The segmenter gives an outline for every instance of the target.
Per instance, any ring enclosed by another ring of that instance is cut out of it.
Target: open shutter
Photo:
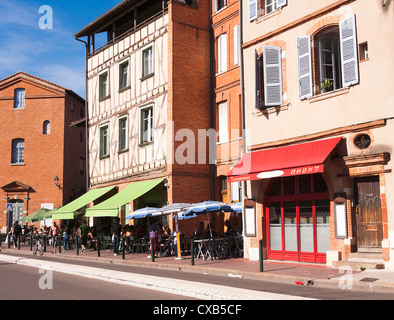
[[[311,40],[310,36],[301,36],[297,38],[298,56],[299,78],[299,91],[300,99],[310,98],[313,94],[312,81],[312,76],[311,53]]]
[[[282,88],[282,77],[281,48],[273,46],[264,46],[263,56],[264,78],[264,98],[265,106],[277,106],[282,105],[283,101]]]
[[[340,37],[341,52],[342,74],[342,80],[343,88],[359,82],[358,71],[357,51],[356,32],[355,16],[354,14],[342,20],[339,25]]]
[[[278,5],[278,8],[285,6],[287,4],[287,0],[278,0],[277,7]]]
[[[260,93],[261,83],[260,64],[260,59],[257,50],[255,50],[255,108],[260,109]]]
[[[258,4],[257,0],[249,0],[249,21],[256,19],[258,16]]]

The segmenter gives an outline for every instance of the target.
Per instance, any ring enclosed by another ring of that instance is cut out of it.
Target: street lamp
[[[59,179],[56,175],[53,179],[54,182],[56,186],[57,186],[59,190],[62,188],[60,182],[59,184]]]

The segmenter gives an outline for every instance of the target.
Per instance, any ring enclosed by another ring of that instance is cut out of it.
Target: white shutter
[[[223,72],[227,70],[227,34],[223,34],[218,37],[218,73]]]
[[[287,0],[278,0],[277,5],[278,8],[285,6],[287,4]]]
[[[299,78],[299,91],[300,99],[310,98],[313,94],[312,81],[312,76],[311,53],[311,40],[310,36],[301,36],[297,38],[298,56]]]
[[[257,18],[258,16],[258,4],[257,0],[249,0],[249,21],[251,21]]]
[[[220,103],[218,107],[219,121],[219,142],[228,142],[228,126],[227,107],[227,102],[222,102],[224,103]]]
[[[282,105],[283,101],[282,88],[282,75],[281,48],[273,46],[264,46],[263,53],[264,80],[264,98],[265,106],[277,106]]]
[[[239,48],[239,37],[238,32],[239,34],[239,25],[236,25],[234,28],[234,65],[238,65],[239,63],[239,52],[238,54]]]
[[[359,82],[358,73],[357,49],[356,32],[355,16],[354,14],[342,20],[339,25],[341,54],[342,74],[342,80],[343,88]]]

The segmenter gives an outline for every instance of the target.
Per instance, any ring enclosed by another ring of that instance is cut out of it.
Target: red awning
[[[228,174],[229,182],[252,180],[268,178],[290,176],[294,175],[311,174],[324,171],[324,161],[339,142],[341,137],[330,139],[290,146],[253,152],[245,154],[242,158],[233,168]]]

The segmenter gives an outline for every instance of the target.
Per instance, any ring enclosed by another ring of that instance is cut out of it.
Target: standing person
[[[69,250],[71,249],[70,240],[70,229],[67,225],[64,227],[63,234],[63,246],[64,250]]]
[[[15,221],[13,226],[13,230],[14,246],[16,249],[17,242],[21,233],[21,227],[18,222],[19,221]]]
[[[81,243],[82,251],[82,252],[86,252],[87,243],[87,239],[90,228],[84,223],[79,227],[80,237],[81,235],[81,239],[82,245]]]
[[[114,256],[118,256],[118,252],[120,240],[122,230],[122,226],[120,224],[120,219],[121,218],[117,217],[115,223],[113,224],[113,228],[114,246]]]
[[[151,255],[156,254],[158,247],[158,233],[159,229],[158,222],[157,220],[150,225],[149,232],[150,239],[153,239],[154,241],[154,246],[155,247],[151,248]]]
[[[50,233],[52,236],[52,253],[56,253],[57,242],[58,240],[59,233],[59,229],[55,221],[54,221],[50,229]]]

